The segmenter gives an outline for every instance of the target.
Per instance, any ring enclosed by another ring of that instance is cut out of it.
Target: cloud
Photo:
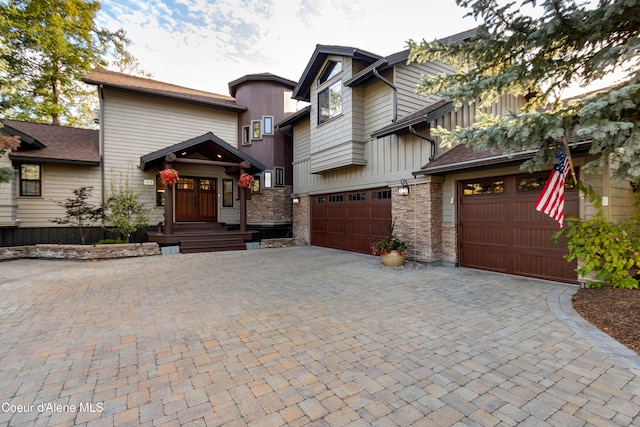
[[[357,47],[383,56],[405,49],[407,40],[442,37],[473,27],[473,22],[463,22],[464,11],[456,7],[454,0],[442,0],[436,4],[422,0],[394,0],[393,4],[361,0],[328,0],[321,2],[309,0],[168,0],[114,0],[104,3],[98,19],[99,24],[113,31],[123,28],[131,41],[129,51],[140,61],[142,68],[153,74],[155,79],[190,87],[228,94],[228,82],[250,73],[270,72],[292,80],[299,78],[317,44],[331,44]]]

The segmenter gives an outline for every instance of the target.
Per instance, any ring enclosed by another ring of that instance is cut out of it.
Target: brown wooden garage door
[[[562,257],[567,253],[566,242],[562,241],[555,245],[551,237],[558,229],[557,222],[546,215],[533,209],[533,205],[541,191],[548,174],[544,174],[511,176],[464,181],[459,184],[460,215],[459,219],[460,245],[460,266],[468,267],[571,283],[577,283],[576,262],[569,263]],[[565,216],[578,216],[578,193],[571,189],[565,189]]]
[[[341,249],[369,254],[371,244],[388,234],[388,228],[391,221],[391,190],[386,187],[382,188],[312,196],[311,217],[311,244],[319,246]]]

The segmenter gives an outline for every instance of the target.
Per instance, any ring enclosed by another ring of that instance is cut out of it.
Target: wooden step
[[[173,226],[174,232],[180,231],[203,230],[227,230],[230,228],[225,223],[219,222],[190,222],[186,223],[175,223]]]
[[[233,238],[224,238],[226,239],[203,240],[181,240],[179,244],[181,253],[193,253],[219,251],[236,250],[246,250],[246,246],[243,239]]]

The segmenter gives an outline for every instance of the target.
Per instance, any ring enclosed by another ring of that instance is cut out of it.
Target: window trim
[[[246,126],[242,126],[241,143],[243,145],[251,145],[251,140],[250,136],[251,132],[250,133],[251,126],[249,125],[244,125]]]
[[[18,168],[19,184],[19,193],[20,197],[42,197],[43,168],[41,163],[21,163]],[[23,178],[23,166],[38,166],[38,179],[27,179]],[[23,181],[30,182],[37,182],[37,194],[24,194],[23,187]]]
[[[317,121],[318,125],[320,125],[330,121],[342,115],[342,79],[337,80],[318,92],[317,97]],[[321,97],[325,94],[329,94],[329,103],[331,102],[331,96],[332,90],[339,91],[340,95],[340,101],[339,103],[340,111],[334,114],[331,114],[331,104],[329,104],[329,108],[329,113],[327,118],[323,120],[322,116]],[[339,90],[335,90],[336,86]]]
[[[281,187],[285,186],[285,171],[284,167],[280,167],[276,166],[275,168],[274,166],[274,187]]]
[[[251,140],[257,140],[262,139],[262,121],[260,120],[252,120],[251,123]]]
[[[266,115],[262,117],[263,124],[262,131],[262,135],[273,135],[274,133],[274,116]],[[267,127],[267,122],[269,121],[270,123],[269,127]]]

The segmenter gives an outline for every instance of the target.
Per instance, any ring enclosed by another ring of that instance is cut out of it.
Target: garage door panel
[[[391,221],[391,194],[389,188],[380,188],[378,189],[344,193],[337,193],[314,196],[312,200],[311,221],[312,226],[311,243],[315,245],[349,250],[355,252],[370,253],[370,245],[384,236],[388,234],[388,225]],[[319,201],[326,201],[324,204]]]
[[[546,279],[577,283],[576,264],[567,262],[563,257],[567,252],[566,243],[562,238],[557,245],[552,240],[553,234],[558,230],[557,222],[546,215],[535,210],[533,206],[540,192],[538,187],[534,191],[522,190],[527,187],[518,185],[524,180],[531,180],[531,175],[521,175],[462,182],[459,188],[460,205],[459,214],[460,248],[460,265],[464,266]],[[575,191],[567,190],[565,194],[565,216],[577,216],[579,209],[578,196]],[[547,173],[534,175],[534,180],[546,179]],[[486,185],[498,181],[504,182],[504,187]],[[491,194],[482,194],[486,189]]]

